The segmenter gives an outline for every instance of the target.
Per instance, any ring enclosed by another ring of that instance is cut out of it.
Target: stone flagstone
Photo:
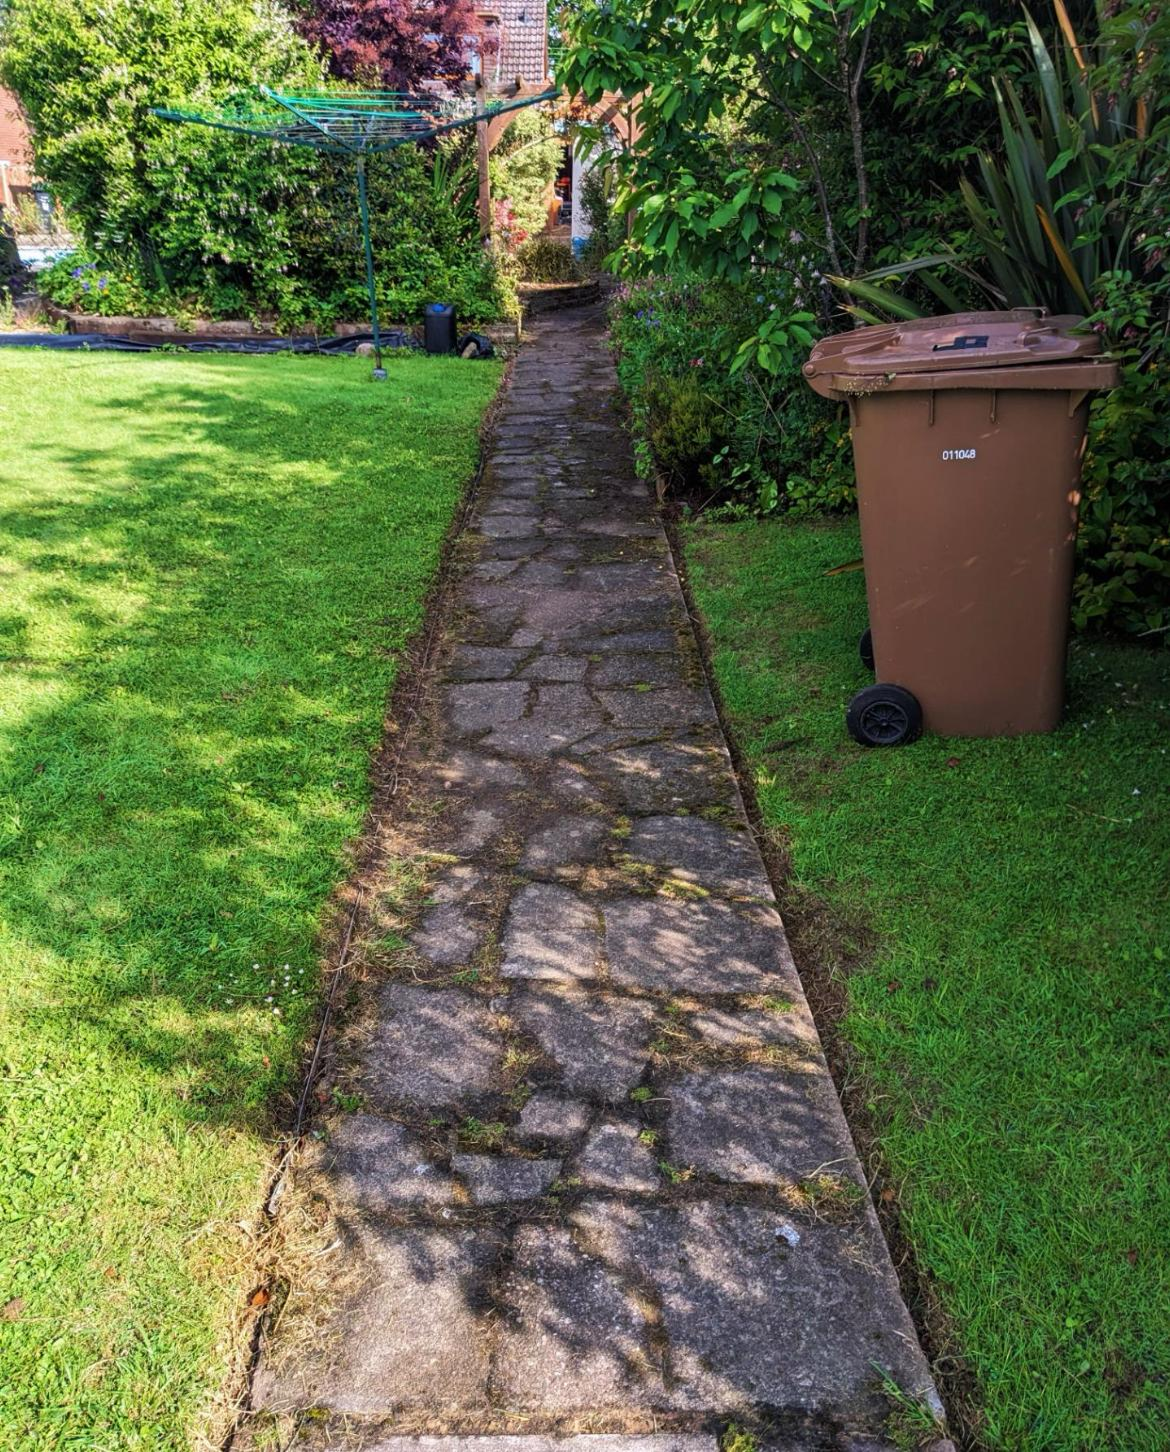
[[[505,929],[502,974],[505,978],[550,980],[566,982],[595,978],[600,945],[595,907],[567,888],[544,884],[534,884],[522,889],[513,899]]]

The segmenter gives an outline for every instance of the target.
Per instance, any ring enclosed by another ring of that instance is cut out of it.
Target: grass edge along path
[[[847,1008],[833,1029],[861,1086],[850,1086],[898,1198],[899,1222],[941,1313],[934,1317],[940,1380],[965,1401],[957,1408],[971,1446],[1056,1452],[1140,1452],[1163,1443],[1170,1416],[1170,1187],[1166,988],[1170,933],[1165,864],[1170,858],[1170,652],[1098,641],[1072,643],[1067,721],[1054,736],[989,741],[930,738],[902,751],[863,751],[846,736],[843,707],[866,680],[855,646],[866,617],[862,575],[824,573],[859,553],[855,520],[684,526],[682,534],[691,591],[705,623],[717,685],[777,860],[788,868],[787,898],[801,905],[804,974],[829,980]]]
[[[249,1233],[270,1164],[272,1109],[293,1087],[318,997],[317,931],[367,807],[369,759],[381,736],[385,704],[438,564],[442,541],[477,457],[479,422],[500,380],[498,365],[391,358],[388,383],[373,388],[365,360],[0,353],[0,553],[5,577],[0,625],[0,1155],[0,1448],[176,1450],[198,1445],[231,1352],[230,1330],[253,1268]]]

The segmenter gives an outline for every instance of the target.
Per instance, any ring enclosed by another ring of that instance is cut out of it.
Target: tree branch
[[[792,128],[794,134],[806,153],[812,173],[815,188],[826,231],[826,247],[830,261],[835,271],[840,274],[844,271],[837,245],[836,231],[823,174],[818,156],[802,123],[780,91],[776,89],[770,76],[761,71],[764,83],[775,104],[781,109]]]
[[[860,87],[871,28],[867,26],[862,41],[861,57],[855,78],[849,56],[851,9],[836,20],[838,70],[846,90],[847,102],[858,203],[859,216],[856,241],[856,261],[859,268],[864,269],[868,249],[869,231],[869,183],[864,144],[864,131],[860,103]]]
[[[873,28],[871,23],[864,32],[860,54],[854,73],[852,85],[854,90],[859,92],[861,83],[863,79],[868,50]]]

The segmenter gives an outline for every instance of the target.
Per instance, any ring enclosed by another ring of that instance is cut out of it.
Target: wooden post
[[[492,215],[489,162],[490,155],[489,136],[489,121],[478,121],[476,125],[478,186],[478,206],[481,236],[485,246],[490,246],[492,233]],[[481,82],[477,88],[476,101],[478,111],[486,111],[486,92]]]

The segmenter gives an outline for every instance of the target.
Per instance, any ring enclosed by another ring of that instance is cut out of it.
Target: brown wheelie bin
[[[849,405],[871,629],[861,643],[864,658],[870,649],[878,683],[855,696],[846,717],[851,734],[863,745],[893,745],[914,739],[923,728],[942,734],[988,736],[1050,731],[1059,721],[1063,704],[1067,628],[1087,410],[1091,394],[1117,384],[1117,366],[1100,356],[1100,339],[1078,329],[1082,319],[1017,312],[970,313],[856,330],[818,342],[803,371],[814,390]]]

